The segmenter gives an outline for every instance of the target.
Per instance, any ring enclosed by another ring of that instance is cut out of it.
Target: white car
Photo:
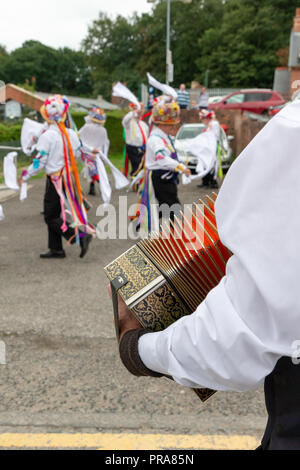
[[[189,139],[191,139],[197,136],[203,132],[206,128],[205,124],[199,123],[194,123],[190,124],[185,124],[181,126],[176,136],[175,141],[175,147],[178,157],[179,161],[184,164],[194,173],[198,162],[197,157],[187,150],[187,147],[189,143]],[[232,150],[229,143],[234,138],[231,136],[227,136],[223,129],[221,127],[221,137],[220,141],[222,150],[222,167],[225,172],[230,166],[232,158]]]

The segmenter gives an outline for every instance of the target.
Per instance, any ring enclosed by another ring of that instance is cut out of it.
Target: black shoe
[[[44,259],[57,258],[64,258],[66,257],[65,252],[64,250],[57,251],[55,250],[49,250],[48,252],[40,254],[40,258]]]
[[[92,235],[88,234],[86,234],[81,238],[80,239],[80,243],[81,249],[80,258],[83,258],[86,254],[88,250],[89,246],[90,243],[92,239]]]
[[[210,183],[209,187],[213,189],[218,189],[219,185],[218,185],[217,181],[214,181]]]
[[[96,194],[95,190],[95,186],[94,183],[91,183],[90,185],[90,189],[88,194],[91,195],[95,196]]]

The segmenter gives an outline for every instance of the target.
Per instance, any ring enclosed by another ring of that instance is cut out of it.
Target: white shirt
[[[83,145],[83,150],[87,152],[92,152],[95,148],[107,155],[110,143],[108,138],[107,131],[102,124],[98,124],[92,121],[87,120],[86,124],[79,130],[79,135]]]
[[[174,139],[166,134],[165,132],[155,125],[154,125],[152,129],[150,137],[148,138],[146,150],[145,163],[146,169],[151,170],[156,170],[158,169],[163,170],[174,171],[175,169],[179,170],[178,166],[179,164],[178,160],[171,158],[172,152],[175,152],[174,143]],[[184,165],[180,165],[182,171],[185,167]]]
[[[218,143],[220,139],[220,125],[218,121],[214,119],[212,119],[209,124],[208,129],[212,131],[214,134],[217,141]]]
[[[208,387],[213,389],[242,391],[258,387],[272,370],[281,356],[299,356],[300,327],[300,187],[299,183],[300,167],[300,102],[295,102],[287,106],[268,123],[234,162],[225,179],[216,203],[216,216],[221,241],[234,253],[227,265],[226,275],[192,314],[181,319],[162,332],[144,335],[139,341],[139,353],[146,366],[153,370],[173,376],[177,382],[190,387]]]
[[[64,157],[63,141],[62,136],[56,124],[52,124],[39,138],[36,147],[38,153],[35,160],[38,165],[36,168],[34,162],[27,168],[27,174],[23,176],[23,180],[26,181],[31,177],[39,173],[43,168],[48,176],[49,175],[61,170],[65,164]],[[67,130],[74,153],[75,157],[79,158],[81,154],[80,150],[81,144],[76,132],[71,129],[67,129]]]
[[[132,111],[126,114],[122,121],[122,124],[125,130],[125,140],[126,144],[134,146],[140,147],[144,145],[143,134],[141,133],[143,132],[146,140],[146,142],[149,134],[149,128],[147,124],[143,121],[138,118],[136,113]],[[142,128],[142,132],[141,131]]]

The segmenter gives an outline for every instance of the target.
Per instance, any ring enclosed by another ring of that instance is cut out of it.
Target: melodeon
[[[125,302],[127,306],[144,328],[154,331],[159,331],[166,328],[181,317],[192,313],[205,298],[211,289],[217,285],[225,273],[226,264],[232,253],[221,243],[217,230],[214,208],[216,193],[205,197],[205,202],[201,201],[195,204],[179,219],[175,217],[174,222],[163,224],[158,232],[151,233],[148,238],[142,240],[104,268],[112,286],[116,332],[119,336],[118,318],[117,291]],[[193,389],[202,401],[206,401],[216,391],[205,388]]]

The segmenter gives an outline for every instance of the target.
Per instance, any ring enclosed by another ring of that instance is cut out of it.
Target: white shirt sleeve
[[[249,301],[249,290],[254,297],[259,294],[241,264],[233,257],[228,261],[227,275],[216,288],[212,290],[195,312],[181,319],[162,332],[142,336],[139,341],[139,352],[142,360],[148,368],[167,375],[171,375],[178,383],[190,387],[206,387],[218,390],[227,390],[242,391],[258,387],[273,368],[281,354],[270,351],[265,330],[258,324],[256,331],[251,329],[247,323],[248,308],[242,312],[238,310],[231,299],[245,295],[245,300]],[[259,305],[253,305],[256,309]],[[244,283],[240,282],[243,277]]]
[[[23,177],[23,181],[28,181],[31,177],[37,175],[46,165],[47,161],[51,148],[51,142],[46,134],[42,134],[39,138],[36,147],[38,153],[33,159],[33,163],[27,168],[26,172]]]
[[[74,153],[75,158],[80,158],[81,156],[81,149],[82,145],[79,139],[78,135],[73,129],[69,129],[68,131],[72,148]]]
[[[233,254],[227,264],[226,275],[192,314],[181,319],[162,332],[145,335],[139,339],[139,351],[142,360],[149,369],[173,376],[176,381],[189,387],[207,387],[217,390],[243,391],[257,387],[274,368],[278,359],[284,357],[299,357],[300,329],[299,315],[300,307],[299,271],[300,261],[299,239],[300,229],[300,187],[299,183],[300,165],[299,146],[300,124],[300,102],[293,102],[271,119],[234,162],[226,176],[216,202],[216,218],[221,241]]]
[[[124,117],[122,121],[122,123],[123,127],[128,128],[130,125],[131,121],[134,117],[135,116],[133,111],[132,111],[128,113],[124,116]]]
[[[171,151],[164,144],[162,139],[157,136],[153,135],[148,138],[147,147],[150,148],[150,152],[146,154],[146,164],[149,169],[160,169],[169,171],[173,171],[176,169],[179,171],[178,165],[182,169],[186,168],[184,165],[180,165],[179,161],[174,159],[170,157]],[[150,161],[147,162],[147,156],[150,157]]]

